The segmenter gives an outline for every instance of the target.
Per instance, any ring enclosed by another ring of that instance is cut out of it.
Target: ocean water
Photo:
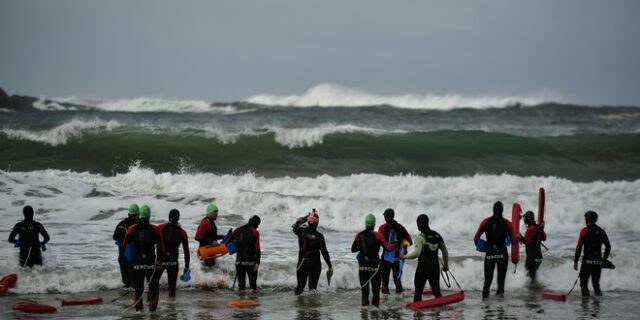
[[[14,223],[22,219],[21,208],[30,204],[52,237],[42,266],[28,271],[17,266],[17,250],[6,242],[0,249],[0,274],[18,273],[18,287],[1,298],[0,318],[21,318],[22,314],[9,310],[15,302],[43,302],[58,306],[63,298],[102,295],[106,300],[101,306],[65,307],[47,318],[99,318],[110,319],[151,316],[129,311],[130,298],[110,302],[121,294],[116,248],[110,236],[132,202],[152,207],[152,223],[163,223],[172,207],[181,210],[181,223],[189,235],[192,255],[192,281],[179,284],[178,298],[169,301],[162,290],[159,311],[151,317],[192,318],[330,319],[431,317],[461,318],[635,318],[640,290],[640,223],[637,218],[640,201],[640,108],[580,106],[522,99],[406,96],[400,97],[369,96],[347,90],[320,87],[302,96],[261,95],[235,103],[210,103],[199,101],[172,101],[144,98],[114,102],[73,98],[41,100],[34,111],[0,112],[0,216],[5,221],[0,227],[0,237],[6,239]],[[467,295],[464,302],[416,314],[403,306],[409,302],[416,262],[408,262],[402,279],[408,294],[385,296],[381,308],[360,308],[356,261],[349,249],[356,233],[364,228],[364,215],[374,212],[380,225],[385,208],[395,208],[397,220],[417,235],[416,218],[421,212],[430,215],[431,227],[445,238],[451,257],[451,270]],[[480,221],[490,214],[493,201],[503,201],[507,211],[515,201],[535,213],[539,187],[546,188],[547,252],[539,273],[539,286],[530,287],[522,264],[509,266],[505,297],[480,300],[483,256],[476,251],[471,240]],[[219,230],[243,225],[253,213],[260,215],[263,258],[258,280],[260,292],[246,294],[260,303],[252,310],[231,310],[223,305],[242,296],[229,288],[209,291],[196,288],[197,284],[224,280],[228,288],[234,282],[234,257],[224,257],[213,271],[202,271],[195,255],[194,233],[208,203],[215,202],[220,207]],[[611,258],[617,269],[604,271],[601,282],[605,297],[584,299],[573,293],[565,303],[540,300],[541,291],[568,292],[578,275],[572,268],[575,244],[587,209],[599,212],[599,224],[608,232],[613,246]],[[335,271],[330,287],[322,278],[318,293],[294,297],[297,244],[289,226],[313,207],[320,212],[320,230],[325,234]],[[72,102],[83,107],[70,110],[58,102]]]

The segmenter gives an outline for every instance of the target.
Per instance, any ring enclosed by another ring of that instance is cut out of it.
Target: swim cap
[[[207,213],[216,212],[218,211],[218,207],[214,204],[210,204],[209,206],[208,204],[206,211]]]
[[[34,215],[34,209],[30,206],[25,206],[23,209],[23,214],[26,220],[32,220]]]
[[[169,213],[169,221],[175,223],[177,223],[180,217],[180,212],[176,209],[172,209]]]
[[[142,205],[142,206],[140,209],[140,218],[143,219],[149,219],[151,214],[151,210],[149,206],[145,204],[146,205]]]
[[[249,220],[249,224],[255,228],[258,228],[259,224],[260,226],[261,221],[260,217],[257,215],[253,215]]]
[[[318,225],[319,223],[319,215],[315,212],[311,212],[310,214],[309,212],[308,218],[307,220],[309,224],[314,225]]]
[[[371,227],[375,226],[376,220],[375,216],[372,214],[368,214],[365,219],[365,224],[367,227]]]
[[[383,212],[383,216],[386,218],[390,218],[393,219],[395,215],[395,213],[393,209],[389,208]]]
[[[425,232],[426,231],[429,229],[429,219],[427,215],[425,214],[420,214],[417,219],[417,224],[418,228],[421,232]]]
[[[525,224],[530,225],[535,223],[534,217],[534,213],[531,211],[527,211],[524,215],[524,220]]]
[[[493,208],[493,215],[502,215],[503,211],[503,206],[502,202],[498,201],[494,203]]]
[[[586,223],[594,223],[597,221],[598,217],[597,213],[593,211],[590,210],[585,213],[585,219]]]
[[[138,216],[140,212],[139,207],[137,204],[131,204],[128,209],[128,214],[131,216]]]

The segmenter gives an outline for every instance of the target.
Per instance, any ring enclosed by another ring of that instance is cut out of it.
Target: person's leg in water
[[[317,265],[312,265],[310,266],[309,275],[309,290],[317,290],[317,286],[318,284],[322,269],[320,264],[315,264]]]
[[[161,269],[154,270],[146,270],[146,276],[149,280],[149,290],[150,302],[149,307],[150,311],[156,311],[158,305],[159,299],[159,283],[160,277],[162,273]]]
[[[372,296],[371,303],[372,305],[377,307],[379,306],[380,296],[381,279],[381,275],[377,272],[376,272],[371,280],[372,288]]]
[[[424,289],[427,279],[426,273],[424,269],[420,266],[419,265],[415,272],[414,281],[414,289],[415,287],[414,296],[414,302],[421,301],[422,301],[422,293]]]
[[[130,269],[129,262],[126,256],[122,255],[118,257],[118,261],[123,285],[126,288],[131,287],[130,273]]]
[[[505,284],[506,275],[508,268],[508,258],[502,258],[504,259],[499,259],[497,262],[497,283],[498,287],[496,293],[496,295],[500,295],[504,294]]]
[[[392,264],[384,260],[383,259],[380,263],[380,268],[379,272],[381,277],[382,285],[381,290],[383,294],[389,294],[389,278],[392,267]]]
[[[590,296],[589,290],[588,287],[588,282],[591,275],[591,271],[589,266],[583,263],[581,266],[579,276],[580,280],[580,284],[582,296]]]
[[[489,293],[493,278],[494,271],[496,264],[495,260],[490,260],[485,258],[484,265],[484,283],[482,293],[482,298],[487,298],[489,297]]]
[[[398,276],[400,270],[399,261],[400,260],[395,260],[392,266],[392,271],[391,276],[393,279],[396,289],[396,293],[402,293],[403,291],[403,287],[401,281],[401,280]]]
[[[602,294],[600,286],[600,280],[602,268],[599,266],[594,266],[593,269],[591,277],[592,284],[594,289],[594,295],[597,296],[601,296]]]
[[[242,265],[236,264],[236,272],[237,276],[238,288],[242,291],[246,289],[246,266]]]
[[[442,296],[441,292],[440,283],[440,272],[439,267],[440,266],[436,265],[434,267],[430,268],[426,274],[427,274],[427,278],[429,282],[430,287],[434,296],[436,297],[440,297]]]
[[[255,270],[255,266],[248,266],[247,274],[249,279],[250,288],[253,290],[257,290],[257,280],[258,272],[259,271]]]
[[[369,304],[369,292],[370,282],[369,280],[373,274],[373,272],[360,270],[359,273],[359,277],[361,289],[361,294],[362,306],[368,306]]]
[[[132,273],[132,280],[134,287],[135,293],[134,297],[135,309],[137,311],[142,311],[143,309],[142,295],[144,290],[144,286],[145,278],[144,270],[138,270],[134,269]]]
[[[202,262],[204,266],[208,267],[212,267],[216,265],[216,260],[214,259],[207,259],[209,260],[205,260]]]
[[[179,271],[179,267],[177,264],[175,265],[164,267],[167,269],[168,289],[169,293],[169,297],[175,297],[176,295],[177,280]]]
[[[309,274],[309,269],[308,271],[307,264],[309,263],[303,263],[296,272],[297,282],[297,286],[294,293],[295,295],[299,295],[303,292],[307,282],[307,278]]]

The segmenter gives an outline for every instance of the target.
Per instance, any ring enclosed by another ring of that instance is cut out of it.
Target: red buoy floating
[[[62,302],[62,306],[79,305],[85,305],[102,303],[103,299],[100,297],[90,297],[86,298],[73,300],[63,300]]]
[[[50,313],[55,312],[58,310],[54,307],[49,305],[42,304],[38,304],[25,303],[21,304],[18,304],[14,305],[13,310],[16,310],[24,312],[35,313]]]
[[[253,300],[233,300],[235,301],[230,301],[226,306],[230,308],[244,308],[255,307],[257,306],[257,302]]]
[[[462,291],[436,298],[415,302],[409,303],[405,306],[414,310],[421,309],[437,307],[457,302],[464,300],[464,293]]]
[[[14,273],[12,273],[2,277],[0,280],[0,293],[3,294],[7,293],[10,288],[14,288],[16,284],[18,276]]]

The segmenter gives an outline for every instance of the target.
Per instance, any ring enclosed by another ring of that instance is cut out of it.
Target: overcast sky
[[[640,105],[640,1],[569,0],[565,1],[363,1],[359,0],[203,1],[93,1],[0,1],[0,86],[10,94],[55,97],[74,96],[110,99],[145,97],[215,101],[234,101],[265,93],[285,95],[302,93],[317,84],[331,83],[383,95],[416,94],[459,94],[471,96],[531,96],[550,93],[577,103]]]

